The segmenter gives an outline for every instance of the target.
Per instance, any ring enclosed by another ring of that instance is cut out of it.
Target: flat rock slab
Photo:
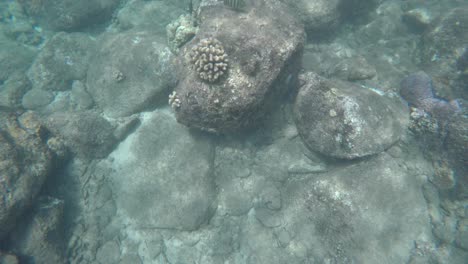
[[[173,115],[163,111],[158,111],[149,114],[142,122],[141,126],[121,144],[117,150],[113,152],[111,156],[114,160],[113,167],[116,171],[110,177],[116,198],[117,209],[122,213],[124,218],[129,219],[133,228],[153,228],[185,230],[194,230],[209,220],[213,214],[216,207],[216,189],[212,173],[212,169],[214,150],[212,144],[205,139],[190,134],[185,127],[177,123]]]
[[[244,11],[239,12],[220,3],[202,7],[199,16],[201,20],[197,36],[182,49],[179,56],[179,67],[178,71],[181,78],[175,90],[181,105],[175,107],[177,120],[182,124],[202,130],[219,133],[226,133],[235,132],[253,126],[270,109],[272,101],[292,87],[300,65],[299,61],[305,39],[304,30],[294,17],[289,14],[287,7],[276,1],[268,1],[262,0],[252,2]],[[221,43],[229,61],[227,69],[224,75],[214,82],[208,82],[201,79],[191,60],[192,48],[196,46],[209,37],[216,39]]]
[[[409,116],[407,108],[398,97],[383,96],[372,90],[360,87],[352,83],[325,79],[311,72],[300,75],[301,86],[295,102],[294,110],[296,123],[300,136],[306,145],[312,150],[334,158],[350,159],[362,157],[378,153],[386,149],[399,140],[401,135],[405,133],[409,120]]]
[[[175,79],[173,61],[174,57],[166,45],[165,40],[158,37],[148,31],[129,31],[116,34],[112,33],[106,34],[99,40],[97,52],[91,61],[87,76],[87,85],[88,91],[99,108],[103,109],[105,114],[111,117],[123,117],[131,115],[145,109],[155,107],[156,102],[161,102],[161,94],[166,102],[168,88],[175,86]]]
[[[283,190],[284,210],[267,215],[258,215],[263,222],[277,222],[282,224],[283,230],[279,229],[277,237],[290,254],[296,256],[313,256],[318,263],[324,263],[331,258],[334,263],[405,263],[414,247],[414,241],[431,239],[431,229],[427,213],[427,207],[421,191],[422,180],[409,174],[399,162],[385,153],[371,159],[341,168],[335,171],[315,176],[304,180],[290,181]],[[261,248],[262,241],[255,241],[248,242],[255,252],[256,247]],[[248,237],[259,237],[255,233]]]

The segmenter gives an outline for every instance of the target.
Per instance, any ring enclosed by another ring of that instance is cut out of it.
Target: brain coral
[[[228,68],[228,59],[226,54],[224,48],[219,40],[210,37],[200,40],[200,42],[192,48],[190,55],[190,60],[198,74],[201,79],[207,82],[212,83],[217,81],[221,76],[225,74]]]

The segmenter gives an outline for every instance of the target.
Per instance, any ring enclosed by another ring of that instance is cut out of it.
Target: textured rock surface
[[[114,10],[118,5],[120,1],[118,0],[84,0],[80,1],[68,0],[19,0],[22,6],[27,10],[28,14],[32,15],[37,19],[42,26],[57,31],[72,31],[85,28],[101,22],[103,22],[110,18]]]
[[[252,2],[245,12],[238,12],[219,3],[202,7],[199,16],[201,20],[198,34],[194,39],[181,49],[179,57],[179,75],[181,79],[175,89],[181,104],[176,111],[177,120],[185,125],[212,132],[234,132],[253,125],[271,108],[270,104],[279,93],[283,93],[293,85],[299,66],[299,61],[305,38],[303,29],[291,15],[286,7],[278,2],[261,0]],[[190,60],[191,47],[198,44],[200,40],[210,36],[218,39],[223,45],[229,60],[229,70],[216,83],[208,84],[200,80],[197,71],[193,70]]]
[[[51,169],[52,161],[52,153],[45,144],[44,131],[43,127],[31,113],[27,113],[20,116],[13,113],[0,112],[0,209],[0,239],[6,235],[16,223],[18,219],[24,212],[32,204],[46,179]]]
[[[403,102],[398,99],[380,95],[371,90],[348,83],[324,79],[313,73],[308,72],[300,76],[301,86],[295,102],[295,118],[299,133],[305,143],[310,149],[332,157],[350,159],[375,154],[386,149],[396,142],[405,131],[409,122],[408,111]]]
[[[0,108],[3,107],[9,109],[13,109],[19,107],[21,103],[23,95],[30,89],[31,85],[25,74],[20,73],[18,74],[14,74],[10,75],[8,79],[0,87]]]
[[[39,201],[35,206],[32,213],[28,213],[28,217],[23,218],[19,225],[21,227],[12,232],[11,238],[13,242],[12,249],[19,254],[35,261],[33,263],[65,263],[64,254],[64,240],[63,217],[64,201],[49,197],[40,197]]]
[[[70,89],[73,80],[81,80],[85,78],[90,57],[94,48],[94,42],[88,35],[81,33],[66,33],[62,32],[53,36],[46,44],[38,55],[28,71],[28,77],[33,84],[33,88],[46,90],[61,91]]]
[[[277,238],[284,248],[296,256],[314,256],[314,260],[323,263],[332,260],[336,263],[374,263],[378,262],[405,263],[413,248],[415,240],[429,241],[431,233],[424,199],[420,190],[424,178],[409,175],[402,165],[385,153],[370,160],[347,166],[340,169],[304,180],[290,181],[282,191],[284,210],[271,215],[270,219],[282,223],[283,229],[276,229]],[[244,241],[243,245],[248,245],[254,250],[261,245],[260,237],[252,235],[253,241]],[[259,248],[262,253],[267,255],[263,248]]]
[[[113,134],[115,129],[108,121],[95,112],[91,111],[84,111],[82,112],[68,112],[64,113],[56,112],[47,117],[46,126],[57,135],[62,137],[72,153],[76,154],[79,158],[88,159],[93,159],[104,158],[111,152],[117,141]]]
[[[148,108],[153,108],[157,102],[166,101],[167,92],[170,87],[175,85],[175,76],[172,64],[173,56],[170,50],[166,47],[165,40],[156,36],[150,31],[128,31],[120,34],[106,34],[100,39],[98,51],[91,62],[87,77],[87,88],[98,107],[104,110],[105,114],[112,117],[121,117],[130,115]]]
[[[172,115],[163,111],[157,111],[150,114],[134,134],[128,137],[111,155],[114,160],[113,167],[115,171],[110,177],[113,184],[113,192],[117,195],[116,203],[123,216],[131,221],[132,228],[195,230],[210,219],[216,207],[215,203],[216,191],[212,174],[213,148],[210,142],[205,139],[195,135],[191,135],[184,127],[177,123]]]

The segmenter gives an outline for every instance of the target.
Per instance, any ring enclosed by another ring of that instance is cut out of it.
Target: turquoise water
[[[193,0],[85,0],[0,0],[0,263],[173,263],[231,264],[254,263],[468,263],[468,6],[465,1],[323,0],[245,0],[241,1]]]

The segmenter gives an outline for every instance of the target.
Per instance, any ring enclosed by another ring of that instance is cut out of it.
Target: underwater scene
[[[468,0],[0,0],[0,264],[468,264]]]

